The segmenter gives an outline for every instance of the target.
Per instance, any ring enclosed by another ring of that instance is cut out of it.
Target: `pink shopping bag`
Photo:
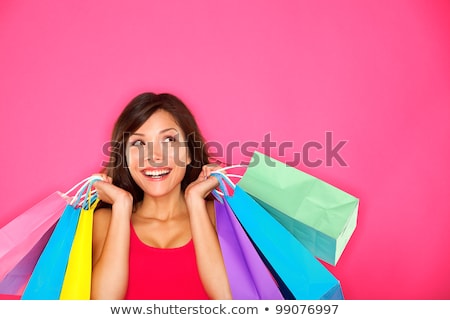
[[[6,225],[0,231],[0,281],[2,281],[9,272],[15,268],[18,264],[33,248],[51,227],[54,226],[68,203],[61,192],[54,192],[29,209],[24,212]]]
[[[42,253],[54,229],[53,225],[41,238],[33,247],[12,270],[8,272],[4,279],[0,281],[0,294],[7,295],[18,295],[20,296],[23,292],[26,284],[31,275],[34,268],[39,257]]]

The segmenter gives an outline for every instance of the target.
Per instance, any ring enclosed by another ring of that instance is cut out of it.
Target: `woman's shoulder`
[[[112,212],[112,208],[110,207],[99,207],[101,208],[96,208],[94,212],[93,217],[95,224],[104,224],[108,223],[108,225],[111,218]]]

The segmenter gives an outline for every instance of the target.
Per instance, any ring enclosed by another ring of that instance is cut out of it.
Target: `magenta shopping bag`
[[[277,284],[242,227],[227,202],[223,202],[215,201],[216,219],[216,223],[219,240],[230,285],[233,299],[238,300],[282,300],[283,297]]]

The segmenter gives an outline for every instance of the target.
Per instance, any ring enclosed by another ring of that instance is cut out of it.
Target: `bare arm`
[[[189,212],[191,228],[200,276],[206,291],[211,299],[219,299],[223,300],[232,298],[227,275],[219,242],[215,228],[214,209],[214,203],[205,201],[206,195],[218,185],[217,179],[212,177],[205,180],[204,176],[209,176],[209,172],[204,172],[199,178],[188,187],[185,193],[186,201]]]
[[[96,211],[94,215],[93,234],[93,268],[92,272],[91,299],[124,299],[128,284],[128,270],[129,250],[130,228],[130,220],[132,209],[132,198],[129,193],[106,182],[100,182],[95,185],[98,192],[100,199],[112,204],[112,209],[100,209]]]

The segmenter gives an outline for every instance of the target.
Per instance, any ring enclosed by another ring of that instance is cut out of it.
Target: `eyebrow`
[[[159,132],[159,134],[162,134],[168,131],[174,130],[175,131],[178,133],[178,130],[175,128],[166,128],[168,129],[164,129]],[[133,132],[135,133],[131,133],[130,136],[136,135],[139,136],[145,136],[145,134],[137,132]]]

